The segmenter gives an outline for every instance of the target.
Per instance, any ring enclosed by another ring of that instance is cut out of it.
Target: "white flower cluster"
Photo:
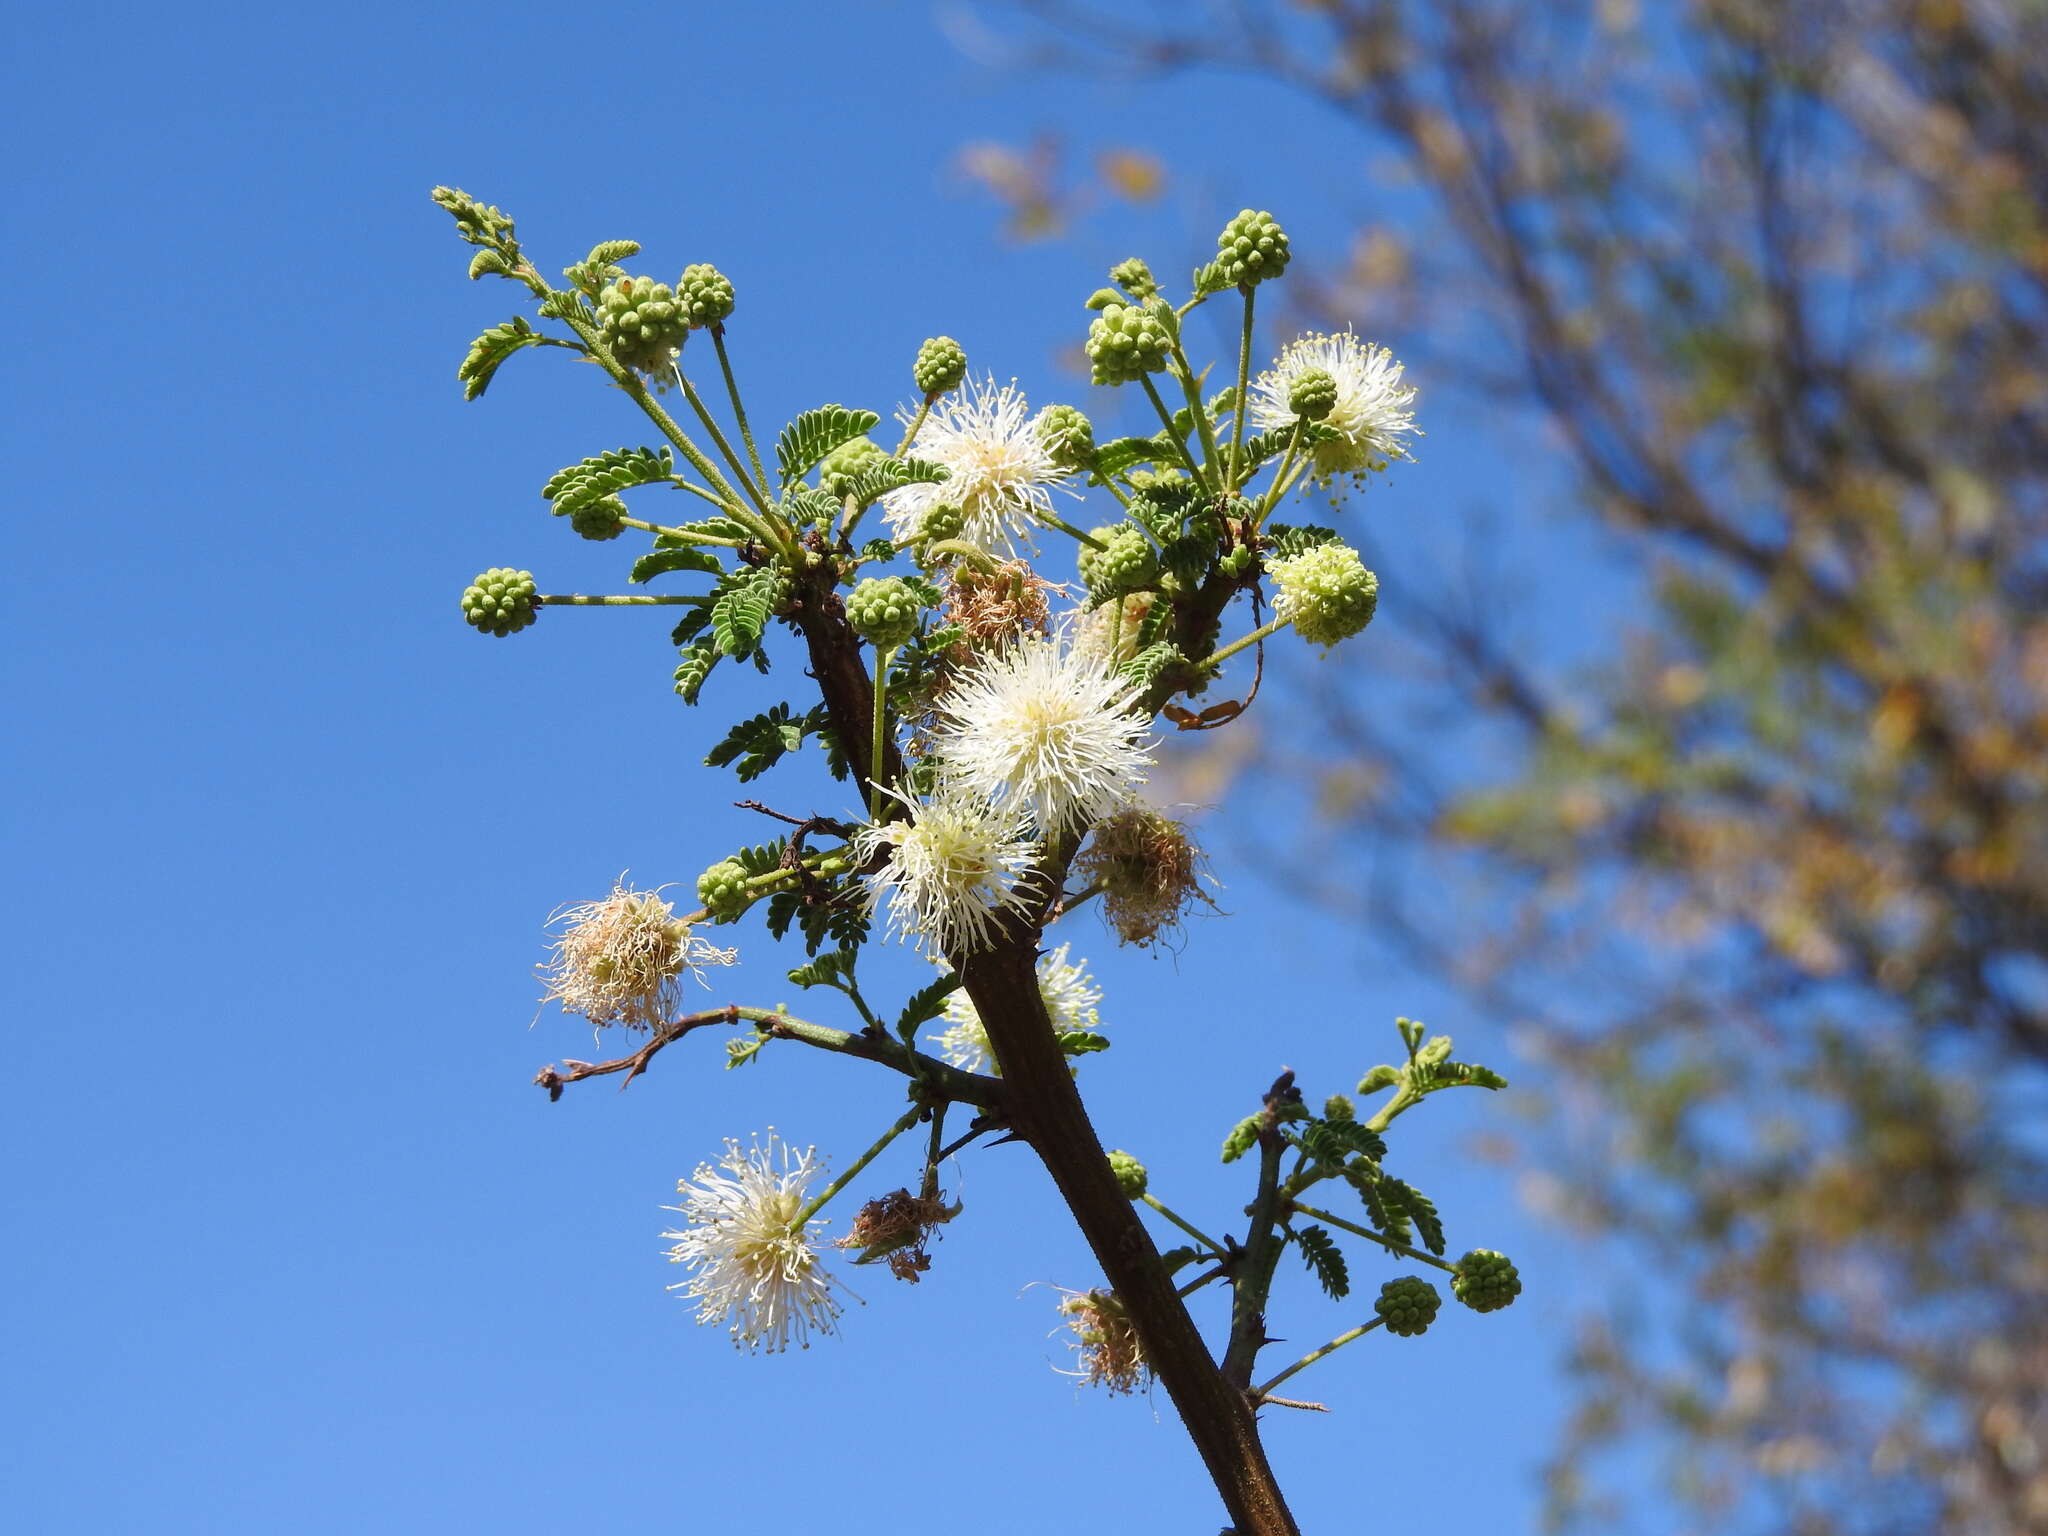
[[[698,1302],[699,1323],[727,1322],[737,1347],[775,1352],[808,1345],[810,1332],[832,1335],[841,1309],[810,1235],[822,1220],[797,1225],[811,1179],[819,1171],[812,1148],[796,1155],[769,1130],[766,1146],[756,1144],[744,1153],[734,1139],[717,1167],[701,1164],[692,1178],[678,1183],[682,1204],[669,1208],[686,1216],[686,1228],[661,1234],[674,1242],[669,1259],[694,1268],[693,1278],[669,1287]]]
[[[1349,330],[1336,334],[1306,334],[1283,349],[1273,370],[1261,373],[1251,386],[1250,421],[1264,432],[1292,429],[1297,418],[1289,400],[1297,380],[1310,371],[1326,372],[1336,384],[1336,404],[1321,424],[1338,434],[1312,449],[1315,473],[1323,479],[1384,469],[1389,460],[1410,457],[1403,439],[1417,433],[1411,408],[1418,391],[1402,384],[1404,368],[1386,348],[1363,344]]]
[[[986,549],[1034,548],[1032,533],[1042,515],[1052,510],[1049,489],[1066,478],[1039,440],[1024,395],[1013,384],[998,388],[992,376],[968,380],[961,390],[930,408],[908,450],[908,456],[940,465],[951,473],[942,484],[913,484],[887,494],[883,500],[886,519],[898,540],[917,537],[927,513],[941,503],[960,506],[963,516],[960,538]],[[902,412],[899,417],[907,428],[917,418]]]
[[[1085,961],[1070,962],[1068,943],[1040,956],[1036,969],[1040,991],[1055,1033],[1084,1030],[1100,1029],[1099,1008],[1103,996],[1101,988],[1087,970]],[[949,1063],[966,1071],[1000,1073],[984,1026],[974,1002],[962,989],[950,995],[943,1016],[948,1026],[944,1031],[926,1036]]]

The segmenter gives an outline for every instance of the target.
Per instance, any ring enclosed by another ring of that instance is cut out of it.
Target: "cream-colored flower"
[[[1055,834],[1089,823],[1128,801],[1152,764],[1146,719],[1131,709],[1136,692],[1099,651],[1078,648],[1065,637],[1021,638],[1001,653],[985,657],[958,678],[941,702],[931,742],[949,777],[970,793],[1028,812],[1042,833]]]
[[[1003,915],[1028,905],[1030,872],[1037,853],[1018,814],[944,782],[932,796],[920,803],[905,800],[911,818],[862,827],[855,836],[856,853],[863,863],[886,854],[886,861],[867,878],[871,911],[886,909],[890,932],[913,943],[931,958],[989,949],[991,928]]]
[[[1411,409],[1418,391],[1401,383],[1404,369],[1387,348],[1363,344],[1349,330],[1335,334],[1310,333],[1284,348],[1273,369],[1260,374],[1250,387],[1250,421],[1262,431],[1291,429],[1297,419],[1289,403],[1294,384],[1303,373],[1317,369],[1330,375],[1337,385],[1337,402],[1322,424],[1339,435],[1313,446],[1313,470],[1321,478],[1383,470],[1390,460],[1411,458],[1403,439],[1417,433]]]
[[[779,1352],[794,1342],[807,1349],[811,1331],[830,1336],[842,1309],[811,1238],[822,1218],[797,1226],[811,1179],[821,1170],[810,1148],[796,1155],[769,1130],[765,1147],[758,1142],[743,1153],[737,1140],[728,1140],[718,1167],[706,1163],[677,1185],[683,1203],[669,1208],[686,1217],[685,1228],[661,1234],[675,1241],[668,1258],[696,1270],[692,1278],[668,1288],[698,1302],[698,1323],[727,1323],[738,1348]]]
[[[702,980],[702,966],[733,964],[737,951],[719,948],[692,934],[688,925],[675,919],[673,907],[656,892],[628,889],[621,879],[605,899],[560,908],[549,920],[563,929],[552,945],[553,958],[538,972],[546,987],[542,1002],[553,1001],[601,1026],[615,1023],[646,1030],[664,1024],[679,1012],[679,979],[686,972]]]
[[[886,520],[899,540],[918,535],[927,510],[942,503],[957,505],[964,515],[960,538],[986,549],[1034,548],[1031,532],[1051,506],[1050,488],[1067,478],[1037,438],[1023,394],[1013,384],[998,387],[993,377],[969,379],[959,391],[935,404],[922,423],[907,455],[941,465],[951,473],[943,484],[911,484],[883,497]],[[899,416],[906,427],[916,418],[906,411]]]
[[[1070,963],[1068,943],[1039,956],[1037,971],[1040,990],[1054,1031],[1099,1030],[1102,990],[1087,970],[1085,961]],[[964,989],[957,990],[948,997],[943,1016],[948,1028],[926,1036],[950,1064],[972,1072],[1000,1073],[978,1010]]]

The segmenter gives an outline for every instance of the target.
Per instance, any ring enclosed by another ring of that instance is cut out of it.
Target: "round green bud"
[[[1108,1153],[1108,1159],[1123,1195],[1135,1201],[1147,1193],[1148,1177],[1145,1167],[1133,1156],[1120,1150],[1113,1150]]]
[[[913,378],[916,388],[925,395],[935,395],[958,387],[966,378],[967,360],[965,352],[950,336],[939,336],[925,340],[918,350],[913,367]]]
[[[922,544],[958,539],[964,531],[966,517],[964,508],[956,503],[937,502],[927,508],[918,524],[915,537]]]
[[[1378,584],[1375,574],[1364,567],[1356,551],[1333,541],[1271,563],[1270,571],[1280,589],[1274,603],[1277,614],[1291,620],[1296,631],[1305,639],[1326,648],[1365,629],[1376,613]]]
[[[1157,494],[1178,497],[1185,500],[1195,489],[1183,471],[1170,469],[1133,469],[1125,476],[1134,492],[1141,495]]]
[[[624,502],[615,496],[604,496],[583,506],[570,514],[571,527],[583,538],[595,541],[604,541],[617,538],[625,530],[621,519],[628,513]]]
[[[721,323],[732,313],[735,306],[734,288],[729,279],[709,264],[694,264],[685,268],[678,281],[677,292],[681,309],[690,328],[701,328]]]
[[[842,445],[828,454],[820,466],[820,488],[836,502],[845,495],[859,472],[887,457],[886,451],[864,435]]]
[[[1338,398],[1338,386],[1333,376],[1322,369],[1307,369],[1297,376],[1289,391],[1288,407],[1297,417],[1313,423],[1325,420],[1335,408]]]
[[[1160,320],[1140,307],[1109,305],[1092,322],[1085,350],[1091,362],[1091,381],[1098,385],[1120,385],[1164,369],[1172,340]]]
[[[532,624],[537,616],[537,589],[530,571],[507,568],[493,568],[480,574],[462,595],[461,605],[465,621],[484,633],[502,637],[522,630]]]
[[[1076,407],[1056,404],[1042,409],[1035,423],[1036,440],[1058,468],[1071,471],[1088,468],[1093,461],[1095,448],[1092,425],[1088,417]]]
[[[1234,286],[1249,286],[1281,275],[1290,259],[1289,240],[1269,212],[1244,209],[1228,223],[1218,237],[1219,263],[1228,282]]]
[[[1134,257],[1115,265],[1109,273],[1111,280],[1136,299],[1142,300],[1159,292],[1157,283],[1147,263],[1140,258]]]
[[[1356,1119],[1355,1106],[1350,1098],[1340,1093],[1331,1095],[1326,1100],[1323,1112],[1324,1120],[1336,1122],[1350,1122]]]
[[[606,345],[621,364],[640,371],[665,373],[673,363],[673,353],[685,342],[690,326],[675,293],[666,285],[644,277],[624,277],[602,289],[598,304],[600,331]]]
[[[698,879],[696,888],[700,903],[718,922],[734,921],[746,911],[752,900],[747,884],[749,877],[745,868],[735,860],[725,860],[708,868]]]
[[[916,633],[922,609],[916,594],[901,577],[866,578],[845,600],[847,617],[856,633],[880,650],[892,650],[904,644]]]
[[[1157,555],[1151,540],[1137,526],[1127,524],[1098,526],[1091,534],[1103,547],[1082,544],[1077,562],[1080,574],[1094,598],[1101,600],[1147,589],[1156,583],[1159,573]]]
[[[1486,1313],[1505,1308],[1521,1293],[1522,1287],[1516,1267],[1503,1253],[1491,1250],[1472,1250],[1459,1259],[1451,1284],[1452,1291],[1457,1300],[1474,1311]]]
[[[1389,1332],[1401,1336],[1416,1336],[1424,1333],[1433,1321],[1441,1305],[1441,1297],[1434,1287],[1420,1278],[1409,1276],[1386,1282],[1374,1304],[1374,1309]]]

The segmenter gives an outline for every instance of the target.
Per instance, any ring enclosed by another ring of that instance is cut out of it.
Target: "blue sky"
[[[680,882],[764,830],[699,763],[720,714],[680,706],[659,614],[558,611],[513,641],[480,640],[456,616],[460,587],[485,565],[531,566],[547,590],[616,590],[623,546],[584,545],[546,517],[538,486],[565,462],[650,435],[626,402],[556,354],[515,358],[483,403],[464,405],[453,372],[471,335],[516,310],[510,285],[465,283],[466,255],[426,190],[448,181],[507,208],[545,268],[630,236],[655,274],[712,260],[740,290],[730,337],[757,421],[830,400],[894,407],[921,337],[950,332],[980,367],[1117,418],[1060,366],[1108,261],[1142,250],[1163,274],[1187,270],[1239,205],[1274,207],[1304,254],[1334,253],[1356,210],[1324,159],[1270,152],[1321,125],[1276,99],[1247,140],[1199,84],[1142,91],[996,74],[955,52],[924,4],[614,7],[579,21],[535,7],[51,8],[18,17],[9,72],[12,503],[5,684],[16,722],[8,768],[13,1102],[1,1123],[11,1346],[0,1424],[13,1520],[34,1532],[430,1531],[773,1527],[854,1531],[1214,1528],[1215,1502],[1165,1403],[1092,1397],[1060,1377],[1052,1290],[1097,1279],[1047,1184],[1018,1147],[970,1155],[949,1181],[967,1204],[918,1288],[862,1271],[843,1338],[782,1359],[741,1358],[667,1293],[659,1208],[698,1161],[765,1125],[847,1160],[897,1113],[894,1078],[790,1049],[729,1075],[708,1049],[677,1048],[626,1094],[592,1083],[551,1107],[528,1080],[546,1060],[612,1053],[575,1020],[533,1014],[541,922],[558,903],[601,894],[615,874]],[[1268,1444],[1305,1525],[1529,1529],[1561,1397],[1552,1372],[1572,1300],[1566,1253],[1516,1208],[1515,1175],[1473,1151],[1505,1106],[1470,1095],[1404,1120],[1393,1164],[1437,1197],[1458,1244],[1508,1248],[1529,1277],[1524,1304],[1492,1319],[1452,1310],[1424,1340],[1369,1339],[1296,1383],[1339,1412],[1274,1421]],[[1320,1096],[1389,1054],[1396,1013],[1422,1015],[1513,1075],[1504,1021],[1480,1019],[1245,870],[1220,866],[1233,916],[1200,924],[1178,960],[1124,952],[1083,926],[1118,1047],[1086,1067],[1105,1139],[1141,1152],[1172,1203],[1220,1222],[1246,1195],[1214,1147],[1283,1062]],[[1193,173],[1158,207],[1095,219],[1075,241],[1017,249],[948,166],[961,141],[1054,129],[1151,147]],[[1401,549],[1428,547],[1432,510],[1499,488],[1477,421],[1438,413],[1423,460],[1374,493],[1392,608]],[[743,929],[734,1001],[797,1000],[759,929]],[[1279,1329],[1306,1347],[1356,1320],[1293,1279]],[[838,811],[839,787],[791,768],[761,785],[776,801]],[[712,687],[726,720],[783,696]],[[1355,1253],[1365,1298],[1394,1269]]]

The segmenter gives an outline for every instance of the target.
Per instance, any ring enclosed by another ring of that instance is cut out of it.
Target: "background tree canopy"
[[[1295,289],[1302,318],[1392,341],[1438,391],[1473,390],[1548,427],[1530,481],[1565,472],[1567,519],[1544,535],[1599,548],[1613,578],[1575,596],[1596,639],[1530,644],[1506,625],[1540,569],[1519,558],[1515,583],[1449,581],[1388,607],[1436,701],[1424,751],[1392,706],[1411,692],[1383,674],[1325,672],[1327,740],[1271,747],[1263,765],[1314,779],[1327,892],[1518,1020],[1552,1070],[1558,1113],[1538,1146],[1560,1214],[1621,1239],[1643,1261],[1647,1306],[1588,1317],[1572,1351],[1583,1402],[1552,1473],[1560,1522],[1823,1533],[2048,1531],[2048,696],[2048,7],[2022,0],[1714,0],[1668,9],[1617,0],[1242,2],[1151,11],[1028,3],[999,14],[1009,40],[1052,69],[1212,73],[1314,98],[1342,125],[1311,151],[1343,178],[1368,163],[1395,174],[1385,217],[1360,228],[1352,262]],[[1055,190],[1045,158],[980,145],[963,163],[1010,204],[1017,233],[1051,233],[1077,200],[1153,191],[1154,171],[1119,145],[1094,183]],[[1647,1466],[1648,1448],[1677,1500],[1615,1499]],[[1498,506],[1494,526],[1527,521],[1530,506]]]

